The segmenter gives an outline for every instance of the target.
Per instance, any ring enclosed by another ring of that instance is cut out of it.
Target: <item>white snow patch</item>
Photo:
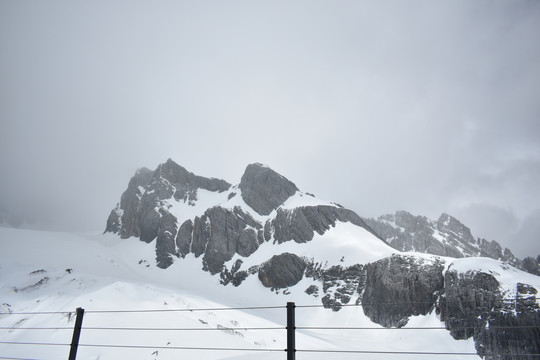
[[[335,227],[331,228],[322,235],[315,233],[313,239],[306,243],[298,243],[292,240],[280,244],[268,242],[263,243],[254,254],[246,258],[237,254],[225,265],[230,268],[237,259],[243,260],[242,268],[246,269],[254,265],[258,265],[268,260],[273,256],[287,252],[295,254],[302,257],[306,257],[320,263],[339,264],[343,266],[350,266],[356,264],[364,264],[370,262],[375,261],[398,252],[389,246],[365,229],[348,222],[337,222]]]

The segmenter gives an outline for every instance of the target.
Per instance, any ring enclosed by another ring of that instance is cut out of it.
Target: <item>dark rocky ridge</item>
[[[537,290],[530,285],[518,283],[516,291],[517,299],[503,300],[499,288],[499,283],[492,275],[484,272],[473,271],[463,274],[450,270],[445,273],[445,293],[440,301],[439,308],[441,320],[444,321],[452,336],[457,339],[465,339],[473,337],[478,355],[490,359],[516,360],[521,359],[538,359],[540,352],[540,310],[536,301]]]
[[[176,244],[179,256],[184,257],[191,252],[197,257],[203,255],[203,261],[204,269],[214,274],[225,270],[224,263],[232,259],[234,255],[248,256],[255,252],[264,241],[272,241],[279,244],[288,241],[303,243],[311,241],[315,233],[322,234],[336,225],[337,221],[350,222],[358,226],[362,226],[363,222],[360,217],[350,210],[329,206],[313,206],[301,207],[290,210],[277,209],[276,217],[265,222],[264,226],[239,207],[235,207],[231,210],[217,206],[207,210],[203,216],[184,222],[180,227],[176,239]],[[172,243],[169,244],[168,249],[172,248]],[[281,287],[276,285],[271,287]]]
[[[243,212],[240,207],[235,207],[231,210],[220,207],[214,207],[207,210],[203,216],[195,218],[193,222],[189,219],[181,225],[176,240],[179,255],[184,257],[191,252],[196,257],[203,255],[203,269],[215,274],[224,270],[224,263],[230,260],[236,254],[246,257],[255,252],[263,241],[262,225],[256,221],[248,214]],[[174,245],[170,246],[174,250]]]
[[[350,210],[338,207],[320,205],[322,206],[309,206],[299,207],[292,210],[288,210],[278,209],[275,219],[267,221],[264,228],[265,240],[270,240],[273,234],[274,242],[281,243],[293,240],[298,243],[303,243],[312,240],[315,232],[321,235],[331,228],[335,226],[337,221],[344,222],[349,222],[360,227],[364,228],[373,234],[378,237],[374,232],[357,214]]]
[[[444,262],[440,260],[429,262],[422,259],[410,256],[396,255],[367,265],[367,274],[366,283],[361,302],[365,313],[371,320],[386,327],[400,327],[406,324],[410,316],[417,315],[426,315],[432,310],[444,286],[443,277]]]
[[[523,260],[516,258],[508,248],[503,249],[495,240],[489,241],[479,238],[475,239],[469,228],[453,217],[447,214],[442,214],[436,222],[424,216],[415,216],[405,211],[398,211],[394,214],[383,215],[376,219],[370,218],[363,219],[379,236],[395,249],[402,251],[411,251],[458,258],[465,257],[486,257],[507,262],[516,267],[536,275],[540,275],[540,255],[536,258],[529,257]]]

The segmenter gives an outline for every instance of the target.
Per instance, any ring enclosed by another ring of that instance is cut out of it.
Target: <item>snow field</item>
[[[300,350],[347,350],[395,352],[452,352],[475,353],[473,340],[455,341],[446,330],[405,330],[417,327],[444,327],[436,314],[412,317],[404,329],[384,329],[368,320],[360,307],[345,307],[338,312],[319,307],[321,299],[305,294],[305,289],[315,282],[307,277],[291,288],[274,291],[263,287],[255,275],[251,275],[239,287],[219,285],[219,278],[201,270],[201,260],[191,255],[177,261],[167,270],[156,268],[154,264],[154,243],[146,244],[134,238],[122,240],[113,235],[56,233],[0,228],[0,313],[0,342],[70,343],[75,318],[67,314],[4,314],[10,312],[74,312],[78,306],[86,309],[80,343],[86,345],[148,346],[148,348],[79,347],[78,360],[139,359],[254,359],[286,359],[285,351],[267,352],[165,349],[173,347],[199,347],[251,349],[286,349],[285,306],[288,301],[296,301],[297,355],[298,360],[325,359],[433,359],[433,355],[328,353],[304,352]],[[331,264],[350,264],[374,261],[396,252],[362,229],[346,224],[339,223],[323,237],[316,234],[309,246],[292,242],[279,245],[266,243],[252,256],[244,260],[243,269],[286,251]],[[518,280],[540,288],[538,278],[489,259],[447,259],[450,268],[463,272],[475,269],[492,272],[510,295]],[[33,358],[47,360],[67,358],[70,346],[0,344],[0,357]],[[241,307],[276,306],[276,309],[211,310],[218,308]],[[300,329],[303,327],[359,327],[371,329]],[[108,312],[140,309],[193,311]],[[90,328],[151,328],[156,330],[94,329]],[[273,329],[259,330],[244,330],[252,327]],[[445,356],[449,359],[464,358],[457,356]],[[15,329],[23,327],[34,328],[30,330]],[[41,327],[57,329],[36,330]]]

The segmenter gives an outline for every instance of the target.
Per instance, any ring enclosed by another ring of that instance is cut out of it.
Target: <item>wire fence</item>
[[[351,326],[295,326],[288,323],[287,326],[278,326],[244,327],[240,326],[224,327],[163,327],[141,326],[93,326],[83,327],[83,331],[116,332],[194,332],[231,331],[287,331],[288,336],[291,332],[300,331],[316,331],[320,330],[331,331],[430,331],[451,330],[445,326],[407,327]],[[142,344],[90,343],[78,343],[79,348],[105,348],[151,350],[169,350],[180,351],[184,350],[199,351],[230,352],[291,352],[289,342],[287,348],[257,347],[183,346]],[[255,311],[289,309],[289,306],[247,306],[245,307],[218,307],[163,309],[109,309],[87,310],[85,314],[114,314],[203,312],[230,311],[234,310],[241,311],[251,310]],[[294,353],[345,354],[404,355],[461,357],[466,356],[479,356],[476,352],[397,351],[391,350],[345,349],[332,349],[298,348],[294,347]],[[37,341],[0,341],[2,345],[17,347],[73,347],[73,343]],[[25,326],[3,326],[0,330],[12,331],[73,331],[74,327],[64,326],[51,326],[37,327]],[[75,311],[37,311],[35,312],[8,312],[0,313],[0,316],[9,315],[68,315],[70,320]],[[504,329],[508,330],[517,329],[533,329],[540,332],[540,325],[530,325],[489,326],[493,329]],[[22,357],[8,357],[0,353],[0,359],[25,360],[43,360],[38,358]],[[295,308],[330,308],[323,304],[307,305],[294,305]],[[540,354],[514,354],[513,357],[540,357]],[[361,307],[369,304],[356,303],[358,304],[344,304],[343,307]],[[475,325],[469,326],[453,326],[452,329],[474,329]],[[489,353],[482,356],[491,357],[504,356],[504,353]],[[523,300],[524,298],[503,299],[509,301]],[[387,302],[384,304],[399,304],[399,302]],[[538,299],[530,296],[527,300]],[[379,302],[371,305],[379,305],[383,303]]]
[[[109,309],[85,310],[85,314],[96,313],[148,313],[171,312],[186,312],[209,311],[254,310],[275,309],[286,309],[285,305],[272,305],[270,306],[254,306],[232,307],[191,308],[159,309]],[[448,300],[442,297],[438,304],[452,304],[475,303],[481,302],[494,304],[514,302],[519,300],[536,301],[540,300],[540,297],[530,296],[517,297],[497,299],[465,299],[453,301]],[[430,304],[437,305],[437,303],[432,301],[379,301],[375,302],[357,302],[350,304],[339,304],[340,307],[357,307],[383,305],[403,305]],[[76,311],[46,311],[24,312],[0,312],[0,316],[7,315],[53,315],[57,314],[70,315],[74,315]],[[306,305],[295,305],[296,308],[332,308],[333,305],[317,304],[310,304]]]

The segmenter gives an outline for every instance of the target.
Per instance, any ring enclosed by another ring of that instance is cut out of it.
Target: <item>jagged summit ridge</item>
[[[167,203],[173,200],[193,206],[196,202],[198,193],[201,189],[216,193],[221,193],[227,190],[232,186],[224,180],[199,176],[195,175],[173,161],[169,159],[164,163],[159,165],[155,171],[144,168],[138,169],[130,181],[127,189],[122,195],[120,201],[109,216],[105,232],[118,233],[122,238],[137,237],[146,242],[152,241],[157,235],[157,228],[156,223],[160,217],[160,209],[165,212],[169,207]]]
[[[348,222],[369,232],[375,237],[374,233],[357,214],[336,204],[319,200],[313,196],[300,192],[294,183],[265,165],[257,163],[248,165],[238,185],[232,186],[224,180],[196,176],[170,159],[158,166],[154,172],[139,170],[132,179],[120,202],[111,213],[107,222],[106,232],[118,233],[123,238],[134,236],[145,242],[149,243],[156,239],[156,259],[158,267],[167,268],[177,259],[193,254],[196,258],[202,257],[203,269],[213,274],[226,272],[225,264],[236,255],[244,257],[250,256],[265,242],[281,244],[290,241],[301,243],[310,242],[316,234],[323,234],[340,222]]]
[[[469,257],[486,257],[507,262],[516,267],[536,275],[540,275],[540,268],[538,259],[530,257],[521,260],[515,257],[508,248],[504,248],[495,240],[489,241],[482,238],[475,238],[472,234],[470,229],[453,216],[444,213],[436,220],[431,220],[424,216],[416,216],[406,211],[401,210],[393,214],[382,215],[376,219],[370,218],[362,219],[391,246],[399,251],[412,251],[456,258]]]
[[[179,165],[171,159],[168,159],[164,164],[160,164],[154,173],[154,178],[160,179],[165,179],[176,187],[176,191],[174,195],[175,199],[183,198],[189,191],[194,192],[198,189],[203,189],[214,192],[223,192],[228,190],[232,185],[222,179],[208,178],[196,175],[188,171],[183,167]]]

